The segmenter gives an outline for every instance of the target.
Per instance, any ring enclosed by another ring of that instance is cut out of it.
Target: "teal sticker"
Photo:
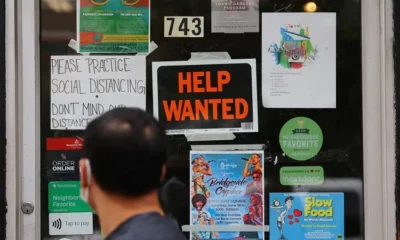
[[[323,143],[323,134],[320,128],[316,122],[311,119],[304,117],[297,117],[292,119],[285,123],[280,132],[279,140],[281,148],[286,155],[292,159],[302,161],[310,159],[316,155],[317,155],[321,148]]]
[[[302,166],[300,167],[282,167],[280,170],[280,183],[285,186],[311,185],[319,185],[323,184],[324,180],[324,169],[320,166]]]
[[[80,193],[80,181],[60,181],[58,182],[50,182],[48,185],[49,194],[48,192],[48,207],[49,213],[61,213],[82,212],[92,212],[92,211],[88,204],[81,200]]]

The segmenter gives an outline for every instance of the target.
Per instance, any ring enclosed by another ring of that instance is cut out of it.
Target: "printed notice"
[[[53,213],[49,214],[49,235],[53,236],[54,235],[84,235],[93,234],[93,213]]]
[[[191,226],[208,226],[212,225],[217,226],[242,225],[263,226],[265,221],[264,218],[264,184],[263,151],[254,151],[206,152],[192,151],[190,154],[191,172],[191,197],[190,201],[191,207]],[[246,232],[242,231],[228,232],[191,231],[191,239],[251,239],[264,240],[264,232]]]
[[[336,13],[262,13],[262,100],[264,108],[336,108]]]
[[[109,110],[118,107],[134,107],[145,109],[146,103],[146,60],[144,56],[52,56],[51,61],[51,104],[50,108],[51,116],[51,129],[76,130],[86,129],[85,128],[90,120]]]
[[[150,12],[149,8],[150,4],[150,0],[79,0],[77,3],[77,26],[78,52],[101,53],[128,53],[149,52],[149,46]]]
[[[344,193],[270,193],[270,201],[269,205],[270,209],[269,219],[270,225],[270,239],[273,240],[325,240],[341,240],[345,239],[344,232],[344,226],[345,222],[344,215]]]
[[[208,133],[243,132],[258,132],[258,119],[256,73],[255,59],[248,60],[230,60],[163,62],[157,62],[153,63],[153,94],[154,114],[160,121],[164,123],[168,135]]]
[[[255,32],[259,32],[259,0],[211,0],[212,8],[212,33],[234,33]]]

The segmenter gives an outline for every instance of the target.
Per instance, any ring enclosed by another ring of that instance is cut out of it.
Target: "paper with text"
[[[262,13],[262,100],[264,108],[336,108],[336,13]]]
[[[50,109],[51,125],[51,129],[76,130],[85,129],[89,121],[107,111],[117,107],[137,107],[142,109],[146,109],[146,56],[52,56],[51,61],[51,104]]]

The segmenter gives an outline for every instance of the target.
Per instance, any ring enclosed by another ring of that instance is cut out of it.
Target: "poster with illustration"
[[[270,240],[302,240],[315,239],[338,240],[344,240],[344,193],[270,193],[270,200],[269,205],[270,211]]]
[[[263,176],[264,172],[263,163],[263,151],[227,151],[223,152],[197,151],[190,151],[190,161],[191,165],[190,172],[191,182],[190,186],[191,194],[190,200],[191,210],[190,217],[191,221],[191,225],[202,225],[206,226],[217,225],[250,225],[259,226],[264,225],[264,191]],[[234,239],[239,238],[254,239],[264,239],[264,232],[222,232],[208,231],[206,228],[205,231],[195,232],[191,232],[191,239]]]
[[[150,14],[150,0],[77,0],[77,39],[78,45],[77,52],[100,53],[128,53],[149,52]]]
[[[262,100],[264,108],[336,108],[336,13],[262,13]]]

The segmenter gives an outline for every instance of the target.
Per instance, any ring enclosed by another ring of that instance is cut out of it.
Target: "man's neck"
[[[109,195],[105,197],[103,201],[96,206],[97,213],[99,217],[101,229],[103,234],[103,238],[105,238],[111,233],[120,225],[130,218],[137,215],[153,212],[156,212],[162,215],[164,215],[162,208],[158,199],[158,194],[156,190],[143,196],[132,198],[126,198],[115,196]]]

